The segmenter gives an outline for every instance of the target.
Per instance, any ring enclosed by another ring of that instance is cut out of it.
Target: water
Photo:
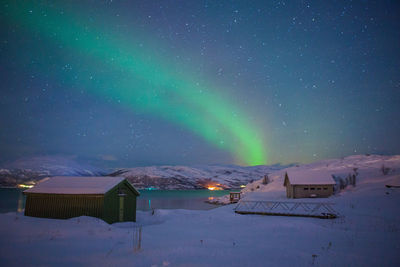
[[[16,188],[0,188],[0,213],[11,212],[19,211],[20,212],[24,209],[25,203],[25,198],[22,193],[23,190]]]
[[[137,198],[137,209],[140,210],[163,209],[179,209],[202,210],[212,209],[218,206],[206,203],[205,202],[206,200],[229,194],[229,191],[225,190],[217,191],[211,191],[206,189],[204,190],[140,190],[140,197]],[[23,190],[15,188],[0,188],[0,213],[20,211],[20,212],[24,209],[25,203],[25,197],[22,193]]]
[[[218,197],[229,194],[229,191],[226,190],[212,191],[206,189],[204,190],[156,190],[148,191],[146,190],[140,191],[140,196],[137,201],[137,206],[139,210],[162,209],[182,209],[199,210],[203,210],[212,209],[218,206],[206,203],[204,202],[213,198]]]

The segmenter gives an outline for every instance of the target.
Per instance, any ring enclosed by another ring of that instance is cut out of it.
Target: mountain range
[[[262,165],[256,166],[216,165],[182,166],[157,166],[126,168],[104,169],[96,167],[86,163],[82,163],[73,157],[57,156],[40,156],[34,157],[24,158],[11,162],[0,165],[0,186],[5,187],[16,187],[18,184],[29,183],[33,184],[46,177],[53,176],[121,176],[127,178],[137,189],[144,189],[148,188],[153,189],[173,190],[192,189],[201,189],[211,187],[226,189],[231,188],[238,188],[251,182],[261,178],[269,173],[288,167],[279,164],[267,166]]]

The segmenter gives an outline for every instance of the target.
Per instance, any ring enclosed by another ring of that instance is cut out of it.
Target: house
[[[322,197],[328,197],[332,195],[334,191],[334,185],[336,184],[332,177],[321,172],[311,172],[313,171],[301,172],[297,171],[292,173],[285,173],[284,185],[286,188],[286,194],[288,198],[299,198]]]
[[[23,192],[26,196],[25,215],[36,217],[65,219],[80,216],[90,216],[100,218],[109,223],[128,221],[136,221],[136,199],[140,194],[124,177],[71,177],[57,176],[59,177],[45,178],[34,187]]]

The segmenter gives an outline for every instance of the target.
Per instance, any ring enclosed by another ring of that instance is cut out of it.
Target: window
[[[323,190],[328,190],[328,188],[323,188]]]
[[[310,187],[310,190],[314,190],[316,189],[312,187],[311,189]]]
[[[304,190],[308,190],[308,188],[304,188]]]
[[[317,188],[317,190],[321,190],[323,188]]]

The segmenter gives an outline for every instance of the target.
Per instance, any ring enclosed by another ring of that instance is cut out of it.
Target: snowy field
[[[119,223],[110,225],[96,218],[82,217],[65,220],[30,218],[17,213],[0,214],[0,266],[30,266],[34,265],[49,266],[237,266],[400,266],[400,188],[386,188],[385,184],[395,184],[399,182],[400,166],[400,156],[385,157],[379,156],[354,156],[339,160],[324,161],[287,169],[291,175],[295,175],[297,167],[303,174],[305,170],[326,172],[343,178],[357,168],[357,187],[349,185],[339,193],[327,199],[321,200],[335,203],[335,209],[340,212],[341,217],[333,220],[310,218],[234,214],[234,204],[206,211],[178,210],[156,210],[154,214],[150,212],[138,212],[138,221],[134,223]],[[248,185],[245,190],[245,199],[284,199],[285,194],[282,175],[285,169],[269,175],[271,182],[264,186],[260,180]],[[138,250],[138,237],[133,234],[138,231],[139,226],[143,226],[140,248]],[[381,170],[384,164],[386,171]]]

